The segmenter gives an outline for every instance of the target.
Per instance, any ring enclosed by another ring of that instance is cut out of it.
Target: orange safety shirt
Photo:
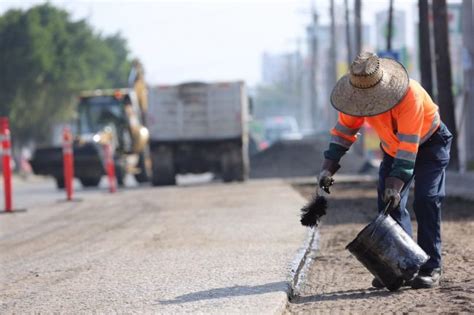
[[[343,113],[339,113],[338,121],[335,127],[331,131],[331,143],[341,146],[347,150],[357,138],[358,132],[365,120],[375,130],[380,138],[382,149],[388,154],[396,159],[394,164],[400,164],[406,167],[413,169],[417,154],[419,145],[424,143],[437,130],[440,125],[440,119],[438,107],[432,100],[428,93],[423,89],[419,83],[414,80],[410,80],[408,90],[405,96],[397,105],[387,112],[378,115],[367,117],[355,117]],[[395,163],[399,160],[403,163]]]

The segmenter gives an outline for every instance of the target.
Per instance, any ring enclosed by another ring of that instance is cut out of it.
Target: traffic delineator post
[[[69,127],[65,127],[63,130],[63,167],[64,181],[66,193],[66,198],[69,202],[73,199],[74,187],[73,189],[74,169],[73,144],[73,140],[72,133]]]
[[[4,117],[0,117],[0,132],[2,147],[2,158],[3,172],[4,194],[5,212],[12,212],[12,188],[11,159],[11,141],[10,136],[9,123],[8,118]]]
[[[7,117],[0,117],[0,129],[1,149],[3,172],[4,195],[4,199],[5,207],[3,213],[11,213],[21,211],[26,211],[26,209],[20,209],[13,210],[12,191],[12,180],[11,157],[12,153],[11,148],[11,138],[9,125],[9,121]]]
[[[117,186],[115,170],[115,166],[114,162],[113,157],[112,147],[110,143],[106,143],[102,146],[104,147],[104,151],[106,168],[107,175],[109,183],[109,192],[114,194],[117,190]]]

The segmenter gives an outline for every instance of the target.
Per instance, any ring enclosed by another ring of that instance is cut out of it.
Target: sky
[[[261,57],[264,52],[278,53],[296,50],[298,40],[303,41],[305,34],[305,27],[310,20],[311,0],[137,0],[94,1],[78,0],[50,0],[49,2],[68,10],[74,19],[86,19],[96,30],[106,34],[113,34],[119,32],[128,40],[131,56],[140,58],[145,66],[147,81],[151,84],[170,84],[193,80],[210,81],[243,80],[253,86],[261,80]],[[372,24],[375,12],[388,8],[389,0],[363,0],[363,20]],[[0,5],[0,14],[11,8],[27,8],[46,1],[36,0],[1,0]],[[315,6],[320,13],[321,23],[328,23],[329,0],[314,0]],[[412,13],[416,0],[396,0],[395,7]],[[343,5],[343,0],[336,0],[336,4]]]

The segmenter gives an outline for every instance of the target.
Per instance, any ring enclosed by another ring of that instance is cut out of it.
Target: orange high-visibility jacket
[[[369,117],[356,117],[341,113],[340,112],[337,124],[331,131],[331,139],[330,150],[339,147],[339,152],[344,152],[348,150],[352,144],[357,138],[357,133],[365,121],[375,130],[380,138],[383,151],[395,158],[393,169],[391,176],[398,177],[405,181],[412,175],[419,145],[424,143],[438,128],[440,124],[440,118],[437,105],[432,100],[428,93],[423,89],[419,83],[414,80],[410,80],[409,87],[407,93],[401,101],[397,105],[387,112],[377,115]],[[328,159],[336,155],[324,153]]]

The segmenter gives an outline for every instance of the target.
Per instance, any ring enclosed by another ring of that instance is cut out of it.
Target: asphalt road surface
[[[0,215],[0,313],[78,313],[82,312],[159,313],[282,313],[287,302],[288,282],[297,252],[303,245],[308,233],[298,224],[298,209],[306,201],[288,185],[280,180],[254,181],[243,184],[223,184],[211,182],[203,176],[186,186],[161,188],[134,187],[109,195],[106,185],[98,190],[79,190],[76,195],[82,202],[64,202],[64,192],[55,191],[54,182],[41,180],[15,185],[15,198],[17,206],[29,208],[27,212]]]

